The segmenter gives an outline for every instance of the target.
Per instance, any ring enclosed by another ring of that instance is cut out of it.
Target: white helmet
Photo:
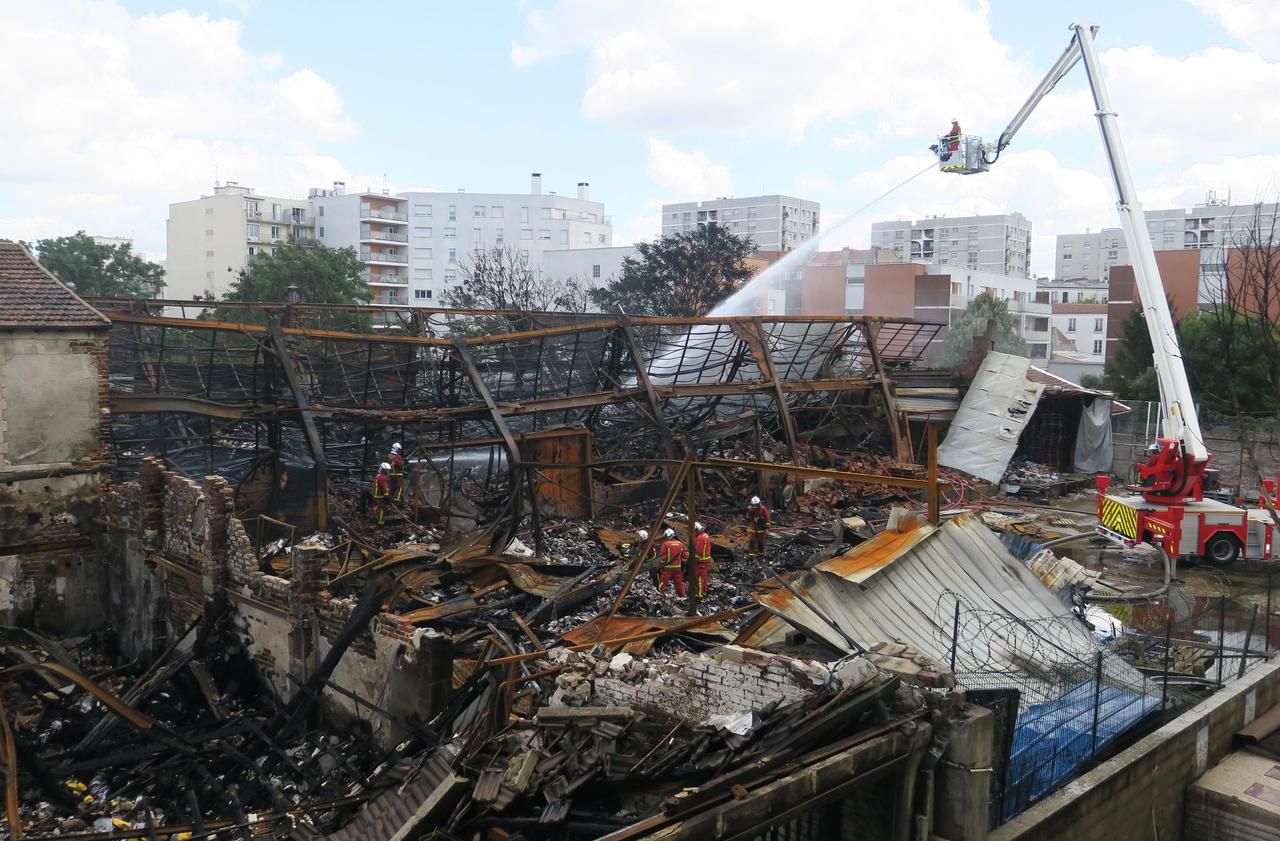
[[[665,530],[664,535],[666,538],[671,539],[675,537],[675,533],[673,529],[669,528]]]
[[[398,442],[393,443],[391,449],[392,453],[400,453],[402,450],[402,445]]]
[[[640,529],[637,533],[637,536],[640,541],[644,541],[648,539],[649,535],[648,531],[644,529]]]
[[[706,529],[703,524],[699,522],[695,522],[694,527],[697,532],[702,532]]]
[[[386,462],[380,463],[379,470],[381,472],[388,472],[391,468],[390,464]]]
[[[750,505],[761,505],[761,499],[757,496],[753,496],[750,501]]]

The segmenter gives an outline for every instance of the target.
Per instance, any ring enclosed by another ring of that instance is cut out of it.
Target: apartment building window
[[[473,206],[473,218],[485,218],[486,214],[486,206]]]
[[[245,205],[247,214],[255,217],[259,215],[259,203],[255,200],[246,200]]]
[[[1093,354],[1098,355],[1102,354],[1103,350],[1102,351],[1103,344],[1102,340],[1093,340]]]
[[[325,235],[325,230],[323,226],[322,226],[318,228],[318,236],[322,239]]]
[[[583,232],[583,236],[582,240],[583,244],[589,245],[592,241],[591,232]]]
[[[257,240],[260,236],[260,226],[257,224],[247,224],[247,237],[252,240]]]
[[[475,243],[479,243],[482,241],[482,237],[481,228],[473,228],[473,232],[472,241]]]
[[[598,264],[594,264],[592,267],[592,277],[596,279],[601,278],[601,266]]]
[[[530,251],[528,247],[521,247],[519,250],[520,255],[523,257],[528,258],[530,254]]]
[[[206,279],[211,280],[214,278],[214,272],[210,271],[206,273]]]
[[[490,213],[490,217],[496,219],[504,219],[504,206],[493,206]]]
[[[606,236],[602,233],[598,235],[598,243],[602,245],[606,243]]]
[[[430,290],[418,289],[414,291],[414,298],[417,300],[423,300],[429,298],[429,294]]]
[[[432,269],[428,268],[416,268],[414,271],[414,282],[430,282],[432,278]]]
[[[1094,318],[1094,323],[1093,332],[1103,332],[1103,318]]]
[[[545,220],[551,218],[551,207],[540,207],[540,218]]]
[[[205,210],[205,215],[213,215],[214,211],[212,207],[206,207]]]
[[[569,232],[567,229],[563,229],[559,232],[560,234],[560,244],[565,246],[569,245]]]
[[[956,295],[960,295],[962,290],[961,287],[961,283],[952,281],[951,286],[951,294]],[[852,282],[852,279],[849,281]]]
[[[325,216],[325,205],[320,205],[318,211],[318,216]],[[273,218],[275,218],[274,211],[273,212]]]
[[[450,227],[446,227],[444,230],[444,238],[449,239],[456,239],[456,228]]]
[[[525,207],[521,207],[521,211],[520,222],[529,222],[529,209],[526,205]]]
[[[521,240],[532,240],[532,229],[525,228],[521,230]]]
[[[455,248],[449,248],[448,251],[448,262],[451,264],[455,264],[457,261],[457,252]]]
[[[271,237],[273,240],[277,240],[281,238],[280,227],[278,226],[271,226]]]
[[[249,245],[248,250],[248,256],[253,257],[257,253],[255,247]]]
[[[448,221],[456,221],[456,205],[448,205]]]
[[[455,271],[446,271],[444,274],[444,283],[449,284],[456,283],[457,275]]]
[[[1065,252],[1062,256],[1063,260],[1071,260],[1073,256],[1070,252]]]
[[[414,205],[414,217],[432,217],[432,205]]]
[[[413,259],[428,260],[432,258],[432,248],[413,248]]]
[[[1069,318],[1067,325],[1067,332],[1075,332],[1077,328],[1077,320],[1074,318]]]
[[[539,229],[539,240],[551,240],[551,231],[548,229]]]
[[[495,232],[496,243],[500,245],[504,242],[504,228],[498,228]]]
[[[430,227],[415,227],[414,230],[415,239],[419,240],[424,239],[431,238],[433,234],[433,229]]]
[[[1047,358],[1047,345],[1041,344],[1032,344],[1030,350],[1030,355],[1032,359],[1043,359]]]

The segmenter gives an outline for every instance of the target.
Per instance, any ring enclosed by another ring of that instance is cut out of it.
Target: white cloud
[[[512,47],[512,61],[522,65],[581,50],[590,50],[588,83],[581,105],[586,116],[649,128],[759,129],[796,139],[817,122],[851,120],[870,113],[885,119],[891,132],[927,134],[947,127],[938,92],[945,91],[946,106],[979,123],[1007,116],[1032,81],[1031,71],[1016,64],[989,31],[987,3],[961,0],[816,0],[788,5],[783,13],[773,0],[651,0],[642,4],[620,0],[562,0],[549,7],[528,10],[524,37]],[[909,20],[910,46],[886,33],[901,33]]]
[[[266,191],[291,194],[350,175],[338,161],[315,150],[315,142],[348,138],[357,132],[335,88],[309,68],[284,69],[278,54],[255,54],[242,45],[239,21],[180,11],[134,17],[120,5],[82,0],[52,0],[43,4],[7,4],[0,33],[0,97],[10,104],[0,142],[0,206],[11,215],[0,237],[33,230],[40,235],[66,234],[79,228],[102,233],[135,235],[141,249],[156,255],[164,251],[164,223],[168,202],[196,197],[212,188],[216,173]]]
[[[662,222],[661,209],[663,204],[672,200],[659,198],[646,200],[642,211],[627,218],[625,222],[615,227],[613,235],[613,245],[618,246],[630,245],[637,242],[655,240],[661,233]]]
[[[677,196],[673,201],[732,195],[733,191],[732,183],[727,166],[712,163],[707,154],[701,149],[686,153],[668,142],[651,138],[648,143],[648,172],[652,180]]]
[[[1271,0],[1189,0],[1192,4],[1216,19],[1231,35],[1240,39],[1252,49],[1266,53],[1275,51],[1277,43],[1280,39],[1280,5]]]

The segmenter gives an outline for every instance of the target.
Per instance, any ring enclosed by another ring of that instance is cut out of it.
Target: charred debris
[[[741,645],[764,615],[759,597],[890,526],[936,518],[968,480],[937,467],[934,416],[905,407],[959,400],[964,373],[924,366],[940,326],[895,319],[751,317],[688,319],[291,306],[187,312],[181,304],[98,303],[111,319],[105,388],[112,473],[99,521],[114,618],[100,631],[60,638],[10,628],[0,645],[8,825],[11,838],[751,838],[762,826],[798,822],[822,838],[860,815],[868,829],[853,837],[906,837],[945,818],[934,804],[944,753],[954,769],[991,760],[946,754],[949,734],[973,718],[947,666],[901,640],[849,639],[837,647],[797,628],[764,649]],[[648,552],[667,528],[691,544],[693,521],[707,524],[713,561],[707,592],[685,598],[656,588]],[[406,454],[405,489],[376,524],[367,488],[394,441]],[[774,510],[767,551],[750,555],[745,506],[756,495]]]

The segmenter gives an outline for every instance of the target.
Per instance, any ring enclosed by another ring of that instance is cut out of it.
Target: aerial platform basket
[[[981,137],[974,135],[944,135],[938,137],[936,146],[931,147],[938,156],[940,170],[952,174],[974,174],[989,171],[990,154],[994,151],[989,144],[984,144]]]

